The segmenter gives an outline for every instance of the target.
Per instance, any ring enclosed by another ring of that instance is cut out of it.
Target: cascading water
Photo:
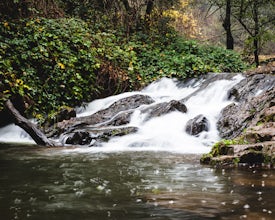
[[[155,101],[152,105],[173,100],[183,100],[188,110],[187,113],[183,113],[175,111],[161,116],[152,118],[149,120],[144,120],[146,117],[146,113],[141,113],[142,106],[136,109],[131,118],[130,123],[126,126],[134,126],[139,129],[136,133],[127,135],[120,137],[113,138],[101,147],[81,148],[74,149],[74,151],[120,151],[124,150],[139,151],[147,150],[160,151],[167,151],[185,153],[203,153],[209,151],[209,146],[219,139],[218,132],[216,128],[216,124],[220,111],[227,105],[231,103],[227,98],[227,91],[244,77],[240,75],[236,75],[229,78],[218,78],[211,82],[204,83],[208,79],[194,80],[188,83],[182,84],[176,80],[165,78],[153,83],[139,92],[130,92],[94,101],[89,104],[85,110],[77,115],[77,117],[84,116],[92,114],[109,106],[119,99],[137,94],[149,95]],[[0,142],[33,142],[21,129],[12,125],[0,129]],[[185,132],[185,127],[188,120],[193,118],[201,113],[208,119],[210,127],[208,131],[203,131],[197,136],[191,136]]]

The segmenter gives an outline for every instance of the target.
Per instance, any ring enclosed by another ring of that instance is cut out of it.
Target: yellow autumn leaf
[[[65,69],[65,65],[64,64],[59,62],[58,65],[61,69]]]

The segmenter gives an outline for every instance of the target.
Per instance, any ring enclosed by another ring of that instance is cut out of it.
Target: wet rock
[[[226,107],[222,110],[221,115],[217,123],[217,127],[219,131],[222,138],[230,139],[235,138],[239,136],[247,129],[252,128],[256,126],[260,123],[274,122],[274,112],[273,106],[275,106],[275,86],[260,95],[254,97],[250,97],[250,98],[244,101],[237,104],[232,104]]]
[[[254,165],[260,165],[264,164],[273,166],[275,159],[275,141],[268,141],[270,142],[265,142],[254,144],[232,145],[225,146],[221,145],[212,150],[209,154],[204,155],[200,160],[202,164],[207,164],[224,167],[231,166],[238,166],[239,164]],[[225,147],[229,148],[228,153],[224,154],[219,153],[221,147]],[[215,154],[216,151],[219,154]]]
[[[127,127],[115,128],[117,127],[111,128],[107,128],[109,127],[103,128],[95,128],[83,127],[82,130],[75,131],[65,135],[66,136],[65,140],[65,144],[78,145],[96,146],[100,146],[102,142],[108,142],[110,138],[114,137],[121,136],[136,132],[138,129],[135,127]]]
[[[269,123],[264,123],[260,125],[252,127],[251,127],[244,132],[243,136],[246,141],[250,143],[255,143],[269,141],[275,141],[275,122],[267,122]]]
[[[155,105],[149,106],[149,107],[142,110],[142,113],[147,113],[147,116],[145,120],[148,120],[154,117],[157,117],[162,115],[167,114],[174,111],[178,111],[184,113],[188,112],[187,111],[187,107],[182,102],[174,100],[173,100],[169,102],[159,103]]]
[[[73,133],[67,138],[65,143],[67,144],[76,145],[89,145],[91,143],[92,139],[92,138],[89,133],[90,132],[82,132],[78,131],[78,132]]]
[[[95,139],[99,142],[106,142],[110,140],[113,137],[123,136],[129,134],[134,133],[138,131],[138,128],[134,127],[123,127],[119,128],[109,128],[101,129],[96,131],[94,130],[95,133],[97,137]]]
[[[48,137],[57,137],[63,133],[67,133],[74,132],[75,130],[83,128],[83,127],[92,125],[95,126],[104,126],[111,125],[115,126],[122,125],[129,123],[131,115],[135,109],[143,105],[147,105],[152,103],[155,101],[149,96],[137,94],[129,97],[123,98],[114,103],[110,106],[93,114],[89,116],[82,117],[76,118],[71,118],[70,120],[66,120],[55,124],[48,129],[49,132],[45,131]]]
[[[262,94],[269,90],[273,88],[275,84],[275,76],[271,74],[256,74],[254,75],[250,75],[248,76],[228,91],[228,97],[229,99],[233,99],[234,101],[243,102],[247,100],[260,94]]]
[[[44,124],[41,125],[44,127],[49,127],[53,125],[55,123],[62,122],[64,120],[68,120],[72,118],[76,117],[76,113],[75,109],[68,107],[64,107],[60,109],[60,110],[56,112],[52,115],[47,117],[45,120]]]
[[[131,109],[135,109],[141,106],[142,105],[147,105],[153,103],[154,101],[150,96],[142,95],[137,94],[137,95],[132,96],[120,99],[107,108],[102,110],[95,113],[90,116],[82,117],[78,118],[77,121],[85,122],[87,124],[94,124],[101,123],[112,118],[117,114],[121,112],[130,110]]]
[[[185,130],[188,134],[193,135],[197,135],[203,131],[208,131],[209,129],[209,122],[207,118],[202,115],[199,115],[192,119],[191,119],[187,122]]]

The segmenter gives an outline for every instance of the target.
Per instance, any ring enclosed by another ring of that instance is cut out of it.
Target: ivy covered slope
[[[4,21],[0,23],[0,112],[4,107],[5,101],[9,99],[23,101],[29,116],[38,116],[58,110],[63,105],[73,107],[100,97],[122,92],[128,90],[140,88],[161,77],[176,77],[182,79],[189,77],[193,77],[210,72],[240,72],[246,67],[238,54],[218,47],[203,46],[194,41],[186,40],[178,36],[171,28],[164,32],[153,31],[145,33],[137,32],[127,37],[120,32],[115,30],[103,32],[89,27],[89,23],[80,19],[72,18],[49,19],[43,18],[30,18],[24,19]]]

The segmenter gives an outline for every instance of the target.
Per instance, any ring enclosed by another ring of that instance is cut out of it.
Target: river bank
[[[269,74],[257,73],[252,74],[252,72],[246,75],[246,78],[232,88],[229,92],[229,97],[235,101],[235,103],[230,104],[221,111],[221,115],[217,123],[219,132],[223,140],[215,144],[209,154],[205,154],[201,159],[202,164],[209,164],[222,167],[233,166],[237,166],[241,164],[252,165],[266,165],[272,167],[274,166],[275,158],[275,76],[272,70]]]

